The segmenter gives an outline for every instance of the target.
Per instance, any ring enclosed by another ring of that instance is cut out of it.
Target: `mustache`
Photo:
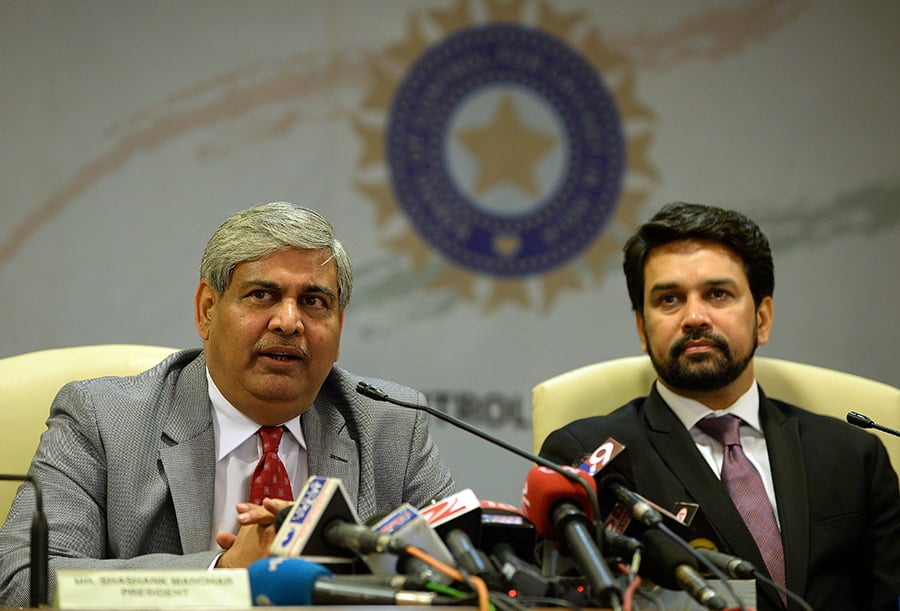
[[[672,345],[670,352],[672,356],[678,356],[684,351],[685,347],[688,342],[702,340],[709,341],[724,353],[729,355],[730,351],[728,343],[723,337],[708,331],[696,331],[684,335]]]
[[[303,358],[307,358],[312,354],[306,345],[287,340],[278,341],[260,342],[255,347],[256,352],[258,353],[271,347],[274,346],[285,348],[290,348],[296,350],[301,354]]]

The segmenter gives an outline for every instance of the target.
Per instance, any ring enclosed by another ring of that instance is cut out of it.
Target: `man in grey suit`
[[[625,445],[630,468],[626,475],[635,490],[673,513],[680,503],[695,503],[710,522],[726,552],[751,561],[757,569],[805,599],[817,611],[896,611],[900,589],[900,499],[898,479],[880,439],[846,423],[767,397],[754,379],[753,358],[756,348],[769,340],[773,319],[774,266],[768,241],[754,222],[740,213],[702,205],[678,203],[665,206],[629,240],[625,247],[625,273],[641,346],[649,355],[659,377],[646,397],[637,398],[607,415],[578,420],[550,434],[542,445],[541,456],[566,464],[578,461],[610,437]],[[762,611],[782,611],[786,605],[779,590],[759,581],[756,608]],[[743,477],[759,477],[759,495],[750,496],[750,485],[730,495],[731,470],[725,466],[741,463]],[[716,436],[716,426],[727,421],[738,427],[740,444],[727,439],[728,452]],[[765,535],[754,526],[764,518],[769,522]],[[754,467],[736,458],[737,446]]]
[[[200,280],[195,296],[195,321],[204,349],[178,351],[147,372],[131,377],[98,379],[69,383],[58,393],[30,470],[41,481],[50,535],[50,584],[53,589],[57,569],[170,568],[241,568],[266,555],[274,536],[273,517],[288,501],[271,497],[249,503],[250,484],[263,450],[256,431],[262,426],[282,427],[277,452],[294,491],[299,491],[309,474],[340,478],[362,520],[406,502],[420,506],[455,491],[451,475],[431,436],[424,412],[374,403],[354,391],[361,378],[336,366],[345,311],[353,288],[350,260],[326,219],[315,212],[283,201],[249,208],[228,218],[209,240],[200,265]],[[0,533],[0,606],[28,604],[29,531],[34,498],[30,487],[22,486]],[[425,398],[418,391],[382,380],[366,380],[398,398],[422,404]]]

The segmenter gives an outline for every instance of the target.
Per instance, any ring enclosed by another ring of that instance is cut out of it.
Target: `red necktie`
[[[258,431],[262,444],[262,456],[253,473],[250,489],[250,503],[261,504],[264,498],[274,498],[286,500],[293,500],[290,481],[284,465],[278,455],[278,449],[284,430],[284,426],[263,426]]]
[[[780,530],[777,525],[772,507],[760,475],[744,453],[740,441],[739,430],[741,422],[740,418],[730,415],[720,417],[709,417],[698,422],[697,427],[723,444],[724,455],[721,477],[722,481],[760,550],[771,578],[780,585],[785,585],[784,556]]]

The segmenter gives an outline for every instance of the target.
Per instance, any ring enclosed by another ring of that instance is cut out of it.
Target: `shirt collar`
[[[216,461],[220,460],[232,452],[250,437],[255,435],[260,426],[235,408],[224,396],[213,381],[207,367],[206,374],[208,385],[209,397],[213,407],[214,422],[216,431]],[[282,424],[305,451],[306,445],[300,421],[300,415]]]
[[[658,381],[656,383],[657,390],[663,399],[688,430],[695,426],[698,421],[710,415],[719,416],[730,414],[740,417],[744,422],[758,432],[762,433],[759,416],[759,395],[757,383],[755,379],[749,389],[731,405],[721,410],[712,410],[698,401],[680,395],[671,390]]]

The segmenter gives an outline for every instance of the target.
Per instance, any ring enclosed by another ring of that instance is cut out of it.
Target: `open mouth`
[[[284,361],[294,361],[301,360],[301,357],[293,355],[278,353],[266,353],[261,355],[275,360]]]
[[[259,355],[264,358],[282,362],[290,362],[301,361],[309,355],[305,351],[298,348],[269,348],[269,349],[259,352]]]

